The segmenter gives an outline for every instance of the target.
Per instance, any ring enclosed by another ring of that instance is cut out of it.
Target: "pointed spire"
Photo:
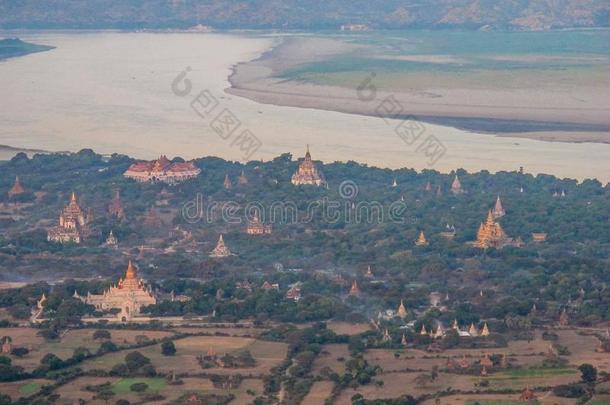
[[[360,294],[361,292],[357,282],[357,280],[354,280],[350,289],[349,295],[354,296],[356,296]]]
[[[470,336],[474,337],[478,336],[478,332],[475,326],[474,327],[474,323],[471,323],[469,330],[469,332]]]
[[[72,203],[76,203],[77,202],[77,198],[75,192],[73,191],[72,190],[70,202]]]
[[[402,299],[401,298],[400,304],[397,310],[397,315],[403,320],[407,317],[408,313]]]
[[[238,178],[238,184],[241,185],[247,185],[248,183],[248,179],[246,175],[245,174],[244,170],[242,170],[239,177]]]
[[[128,267],[125,276],[125,280],[129,280],[137,278],[136,277],[136,271],[131,260],[129,260]]]
[[[497,198],[493,211],[493,216],[495,219],[503,217],[506,213],[502,205],[501,200],[499,195],[498,194]]]
[[[459,331],[459,325],[457,319],[454,319],[452,326],[452,329],[458,331]]]
[[[482,330],[479,336],[486,337],[490,335],[490,332],[487,323],[485,322]]]
[[[225,176],[223,184],[223,187],[228,190],[232,188],[232,184],[228,174],[228,172]]]
[[[406,347],[408,343],[406,337],[407,336],[403,333],[401,340],[401,344]]]
[[[436,338],[442,338],[444,335],[444,330],[442,326],[443,325],[439,323],[437,327],[437,329],[434,336]]]
[[[428,244],[428,242],[423,231],[421,231],[418,238],[415,243],[416,246],[427,246]]]
[[[12,197],[19,195],[24,193],[25,191],[23,187],[20,182],[19,176],[17,176],[16,175],[14,184],[8,193],[9,198]]]
[[[452,193],[455,194],[459,194],[463,193],[463,189],[462,188],[461,183],[457,174],[457,172],[452,183],[451,190]]]
[[[428,335],[428,331],[426,329],[425,324],[422,324],[422,328],[420,332],[420,335],[424,336]]]

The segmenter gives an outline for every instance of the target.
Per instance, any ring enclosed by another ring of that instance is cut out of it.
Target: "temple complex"
[[[246,176],[244,171],[242,170],[239,176],[237,181],[238,185],[247,185],[248,183],[248,179]]]
[[[472,242],[467,242],[476,247],[486,249],[491,247],[500,248],[507,246],[511,246],[520,247],[522,244],[519,239],[513,239],[508,237],[499,223],[495,222],[492,211],[490,210],[485,222],[480,224],[477,234],[477,240]]]
[[[322,186],[326,184],[326,182],[323,173],[319,170],[317,168],[313,162],[309,150],[309,146],[307,146],[307,151],[304,159],[299,165],[298,169],[292,177],[291,181],[293,185],[309,185]]]
[[[423,231],[421,231],[418,238],[415,243],[416,246],[426,246],[428,245],[428,241],[426,239],[425,235]]]
[[[461,183],[457,174],[456,174],[451,186],[451,192],[455,195],[461,194],[465,192],[464,191],[462,188]]]
[[[118,247],[118,240],[113,233],[113,231],[111,230],[105,242],[105,245],[109,247],[116,248]]]
[[[502,205],[500,198],[500,196],[498,196],[493,210],[492,212],[494,219],[497,219],[502,217],[506,215],[506,213]]]
[[[456,234],[456,230],[454,226],[452,225],[446,224],[446,226],[445,231],[441,232],[440,234],[443,238],[448,239],[450,240],[454,238]]]
[[[25,193],[25,191],[22,185],[18,176],[16,176],[14,184],[12,187],[8,192],[8,196],[9,198],[13,198]]]
[[[73,192],[69,203],[60,213],[58,226],[50,229],[47,236],[48,241],[63,243],[80,243],[87,232],[88,234],[88,223],[90,222],[92,214],[86,215],[78,203],[75,193]]]
[[[218,241],[216,247],[212,250],[214,251],[210,252],[209,256],[213,258],[222,258],[227,257],[232,255],[231,251],[229,249],[225,244],[224,242],[223,235],[221,234]]]
[[[285,295],[286,299],[292,300],[296,302],[298,302],[301,298],[301,290],[299,285],[298,284],[289,288]]]
[[[179,162],[173,163],[163,154],[159,159],[147,162],[136,162],[131,165],[124,174],[124,177],[135,180],[139,182],[161,182],[170,184],[174,184],[194,178],[200,174],[201,170],[195,166],[194,161],[186,162]]]
[[[246,233],[250,235],[264,235],[272,233],[272,224],[264,224],[262,223],[258,214],[256,214],[253,219],[249,221],[248,225],[246,229]]]
[[[109,206],[108,207],[108,211],[110,215],[120,220],[124,219],[125,215],[120,196],[120,191],[117,189],[113,198]]]
[[[152,206],[146,214],[143,220],[143,224],[145,227],[152,228],[157,228],[162,226],[163,222],[160,217],[158,211],[153,207]]]
[[[104,294],[96,295],[88,293],[85,297],[80,297],[75,292],[75,297],[81,299],[84,303],[95,306],[96,310],[102,310],[119,309],[120,311],[117,315],[118,319],[124,322],[128,321],[139,314],[142,307],[156,304],[157,300],[151,289],[145,285],[144,281],[137,277],[136,270],[131,261],[130,261],[124,278],[119,279],[117,284],[104,291]]]

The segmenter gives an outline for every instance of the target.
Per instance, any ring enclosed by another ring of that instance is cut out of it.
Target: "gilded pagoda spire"
[[[402,299],[401,298],[400,304],[397,310],[397,315],[403,320],[407,317],[408,313]]]
[[[428,244],[428,242],[423,231],[421,231],[418,238],[415,243],[416,246],[427,246]]]
[[[130,260],[128,264],[128,267],[125,275],[125,279],[127,280],[131,280],[136,278],[136,271],[131,260]]]

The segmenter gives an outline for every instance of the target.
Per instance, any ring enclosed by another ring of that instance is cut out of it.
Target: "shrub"
[[[169,340],[165,340],[161,345],[161,351],[163,355],[167,356],[171,356],[175,355],[176,351],[175,345],[173,341]]]
[[[148,389],[148,385],[146,383],[142,382],[137,382],[139,383],[135,383],[130,386],[130,390],[133,392],[137,392],[140,393],[145,391]]]
[[[109,331],[101,329],[97,329],[93,334],[93,339],[96,340],[107,339],[107,340],[111,339],[111,334]]]

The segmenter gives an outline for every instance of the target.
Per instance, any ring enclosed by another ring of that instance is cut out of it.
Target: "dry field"
[[[313,385],[308,393],[301,403],[301,405],[316,405],[323,404],[325,399],[331,394],[334,384],[333,382],[327,381],[316,381]]]
[[[599,353],[595,352],[598,342],[597,338],[593,336],[587,336],[579,335],[577,331],[573,330],[564,330],[555,332],[559,335],[559,343],[567,347],[571,354],[568,356],[570,363],[577,366],[584,363],[588,363],[598,368],[599,371],[610,372],[610,355],[607,353]]]
[[[574,330],[556,331],[559,337],[556,343],[568,347],[571,354],[563,357],[570,362],[566,367],[554,369],[543,368],[542,365],[551,342],[543,340],[539,331],[532,341],[511,341],[507,348],[483,349],[451,349],[438,354],[433,354],[418,350],[397,350],[375,349],[367,350],[363,357],[371,364],[380,366],[384,371],[374,379],[383,383],[380,387],[374,383],[354,389],[345,390],[338,400],[337,404],[350,404],[350,398],[358,392],[368,399],[395,398],[405,394],[417,396],[450,388],[466,391],[481,389],[478,384],[486,380],[488,389],[500,390],[505,389],[521,390],[526,387],[541,387],[578,382],[581,376],[576,367],[583,363],[590,363],[602,370],[610,368],[610,356],[594,352],[598,341],[592,336],[581,336]],[[435,365],[441,370],[445,369],[448,357],[458,359],[465,357],[472,364],[487,354],[506,354],[512,366],[520,367],[499,371],[491,370],[488,376],[464,375],[441,371],[433,382],[427,378]],[[442,400],[441,404],[472,404],[478,400],[483,404],[510,404],[513,397],[505,395],[488,395],[477,397],[456,395]],[[567,400],[553,397],[550,393],[541,393],[541,404],[573,404],[574,400]],[[316,370],[323,366],[332,366],[331,357],[327,356],[316,359]]]
[[[53,353],[62,359],[66,359],[72,356],[75,348],[84,347],[92,351],[96,351],[103,341],[93,339],[93,334],[96,329],[80,329],[70,330],[57,341],[52,341],[48,342],[35,335],[40,330],[32,328],[0,328],[0,336],[11,336],[15,347],[21,346],[29,349],[30,353],[22,358],[13,357],[14,364],[24,367],[27,370],[32,370],[40,365],[40,360],[48,353]],[[135,337],[139,335],[144,335],[151,339],[159,339],[172,334],[168,332],[158,331],[108,330],[111,334],[111,340],[118,345],[135,343]]]
[[[322,346],[322,352],[316,357],[312,371],[314,375],[319,375],[321,370],[327,367],[331,368],[335,372],[339,374],[343,373],[345,369],[345,361],[349,360],[350,355],[346,344],[328,344]],[[342,358],[345,360],[338,360]]]
[[[261,341],[250,338],[240,337],[208,336],[198,336],[175,340],[176,356],[162,356],[159,344],[134,350],[140,351],[144,355],[150,358],[154,366],[161,372],[168,372],[175,371],[179,373],[185,373],[194,374],[206,372],[222,374],[233,374],[237,373],[258,375],[266,373],[285,358],[287,351],[287,345],[281,343]],[[230,353],[239,350],[249,350],[258,363],[254,368],[234,369],[212,368],[203,370],[197,360],[197,356],[205,354],[210,347],[218,354]],[[133,350],[111,353],[101,357],[84,362],[82,366],[85,370],[96,369],[110,370],[115,364],[123,362],[126,354]]]
[[[487,394],[476,395],[455,395],[441,398],[440,405],[472,405],[478,401],[481,405],[514,405],[527,404],[524,402],[518,401],[519,395],[513,395]],[[561,398],[550,395],[547,393],[537,393],[539,396],[539,405],[575,405],[575,400],[571,399]],[[422,403],[422,405],[435,405],[435,400],[431,399]]]
[[[371,329],[371,326],[367,323],[360,323],[354,324],[346,322],[336,321],[331,321],[327,323],[327,328],[333,331],[338,334],[353,335],[359,334],[367,331]]]

